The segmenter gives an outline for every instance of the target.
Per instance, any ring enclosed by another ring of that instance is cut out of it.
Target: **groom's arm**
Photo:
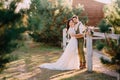
[[[83,38],[83,34],[76,34],[75,37],[78,38]]]
[[[75,35],[71,35],[77,38],[83,38],[83,34],[73,34]]]

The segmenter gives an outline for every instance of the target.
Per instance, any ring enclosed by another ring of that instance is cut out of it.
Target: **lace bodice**
[[[72,38],[71,34],[72,35],[73,34],[77,34],[75,33],[75,29],[73,28],[69,28],[68,33],[68,35],[69,33]]]

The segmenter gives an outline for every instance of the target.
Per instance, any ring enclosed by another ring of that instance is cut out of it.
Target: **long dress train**
[[[77,50],[78,52],[77,47],[77,39],[76,38],[71,36],[71,39],[70,39],[68,44],[65,49],[65,50],[61,56],[56,62],[50,63],[45,63],[39,66],[41,68],[45,68],[55,70],[66,70],[79,69],[79,58],[78,54]],[[69,28],[68,33],[68,34],[72,35],[70,34],[75,34],[75,32],[74,28]]]

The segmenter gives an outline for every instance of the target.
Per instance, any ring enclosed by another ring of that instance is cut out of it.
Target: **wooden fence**
[[[93,36],[92,36],[88,34],[87,34],[85,38],[84,38],[86,42],[86,51],[87,55],[86,53],[87,66],[87,70],[90,72],[94,71],[93,70],[93,64],[92,66],[93,62],[92,60],[93,56],[93,40],[96,39],[96,40],[101,39],[105,39],[105,37],[104,33],[99,32],[99,28],[97,27],[93,27],[89,26],[88,29],[88,30],[92,30],[94,32]],[[114,32],[113,28],[110,28],[110,33],[106,33],[107,35],[107,37],[114,39],[116,39],[118,42],[118,40],[120,36],[120,35],[116,34],[114,34]],[[66,35],[67,37],[66,29],[67,28],[63,29],[63,43],[62,47],[63,45],[63,50],[64,50],[66,46],[68,41],[67,42],[67,38]]]

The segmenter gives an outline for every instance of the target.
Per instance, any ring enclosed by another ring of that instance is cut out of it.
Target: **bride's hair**
[[[67,22],[66,26],[67,30],[68,31],[70,27],[69,23],[71,20],[74,21],[72,20],[74,19],[69,19]]]

